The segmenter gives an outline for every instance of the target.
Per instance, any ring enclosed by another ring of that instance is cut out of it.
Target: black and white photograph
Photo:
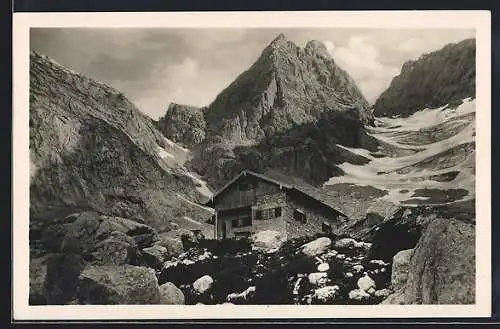
[[[27,308],[65,305],[62,309],[102,305],[166,306],[213,310],[212,306],[228,308],[227,318],[248,306],[288,306],[306,312],[320,306],[326,317],[331,316],[326,306],[355,315],[359,307],[370,306],[372,316],[387,307],[428,305],[477,306],[490,298],[479,282],[489,282],[490,272],[479,272],[479,257],[489,255],[489,212],[489,189],[477,185],[480,174],[488,175],[489,143],[488,120],[480,125],[476,117],[489,120],[489,99],[478,93],[481,85],[487,93],[490,81],[479,81],[479,47],[490,39],[478,37],[477,19],[447,27],[436,20],[400,27],[361,24],[323,25],[216,26],[217,16],[210,25],[130,26],[30,25],[22,79],[27,85],[27,99],[14,110],[21,112],[26,126],[24,176],[24,212],[27,266],[17,271],[27,278]],[[174,313],[163,312],[165,318],[175,317]]]

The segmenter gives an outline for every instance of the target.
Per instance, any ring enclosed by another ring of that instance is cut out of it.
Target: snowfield
[[[446,106],[436,109],[424,109],[407,118],[377,118],[376,127],[367,127],[369,134],[383,143],[379,154],[384,154],[384,144],[391,147],[392,155],[374,157],[368,150],[350,148],[338,145],[343,148],[371,160],[367,165],[356,165],[346,162],[338,165],[345,175],[331,178],[325,185],[330,185],[346,183],[361,186],[372,186],[388,192],[382,199],[404,205],[421,204],[447,203],[458,200],[471,200],[475,195],[475,101],[467,97],[455,110]],[[422,134],[426,134],[426,140],[422,139]]]

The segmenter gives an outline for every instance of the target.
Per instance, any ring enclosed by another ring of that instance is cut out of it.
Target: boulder
[[[182,291],[172,283],[170,282],[166,282],[168,283],[163,284],[159,287],[160,293],[160,304],[167,305],[184,305],[185,303],[185,297]]]
[[[146,248],[142,249],[142,254],[143,260],[147,266],[157,269],[160,269],[163,265],[165,261],[169,254],[168,249],[160,245],[156,244],[151,247]]]
[[[29,271],[29,305],[42,305],[47,304],[47,293],[46,289],[47,271],[47,257],[42,257],[38,258],[30,258]]]
[[[372,296],[365,291],[360,289],[357,289],[350,291],[348,295],[349,299],[357,301],[363,301],[367,300]]]
[[[426,229],[417,245],[411,258],[405,289],[405,303],[410,304],[475,304],[475,284],[476,280],[475,271],[475,225],[454,219],[435,219]]]
[[[193,287],[196,293],[200,294],[204,294],[205,293],[211,289],[214,283],[214,281],[211,276],[207,275],[204,275],[196,280],[193,284]]]
[[[371,290],[376,289],[376,285],[374,280],[373,279],[369,277],[367,273],[365,273],[364,276],[359,279],[358,278],[357,284],[358,288],[366,292],[370,292]]]
[[[77,217],[66,229],[66,233],[61,245],[62,252],[66,252],[79,253],[86,256],[92,254],[97,245],[102,241],[112,237],[109,243],[114,244],[122,244],[120,243],[130,244],[128,239],[123,238],[124,234],[134,239],[136,245],[140,248],[144,248],[149,246],[157,240],[157,233],[152,227],[124,218],[100,215],[95,212],[88,211],[80,213]],[[117,232],[123,233],[119,238]]]
[[[392,287],[394,291],[398,291],[404,288],[407,280],[410,261],[414,251],[414,249],[408,249],[398,252],[393,258],[391,281]]]
[[[160,291],[154,270],[149,268],[129,265],[120,265],[122,266],[108,265],[99,266],[95,265],[88,265],[82,272],[79,277],[78,299],[83,304],[105,305],[110,304],[156,304],[160,303]]]
[[[330,268],[330,267],[328,263],[322,263],[318,265],[317,270],[320,272],[327,272]]]
[[[88,252],[93,249],[99,240],[97,234],[101,221],[98,213],[88,211],[90,212],[84,212],[79,215],[73,223],[67,227],[67,230],[61,245],[61,251],[67,253],[79,253],[83,254]]]
[[[326,284],[328,282],[328,278],[327,273],[323,272],[318,272],[316,273],[310,273],[308,276],[309,281],[312,285],[319,286]]]
[[[396,292],[392,294],[391,294],[380,303],[381,304],[400,305],[404,305],[405,303],[404,298],[405,300],[404,293],[402,292]]]
[[[260,231],[256,233],[251,236],[253,247],[257,249],[270,251],[271,250],[276,250],[280,248],[283,244],[285,240],[282,233],[277,231],[267,230],[265,231]]]
[[[129,219],[118,217],[102,216],[102,222],[97,233],[98,236],[102,235],[106,235],[114,231],[119,231],[133,238],[140,249],[151,246],[154,242],[158,241],[158,235],[157,231],[153,228],[147,225]]]
[[[352,268],[353,271],[357,273],[361,273],[364,269],[363,265],[359,264],[355,265]]]
[[[80,255],[75,253],[65,253],[63,254],[55,254],[48,258],[46,263],[47,267],[47,275],[45,280],[47,304],[52,305],[62,305],[67,304],[74,299],[78,288],[79,279],[78,278],[86,263]]]
[[[316,289],[313,295],[313,299],[316,300],[323,302],[330,302],[334,300],[338,293],[340,289],[339,286],[335,285],[333,286],[328,286]]]
[[[92,263],[98,265],[114,265],[135,264],[137,257],[137,247],[134,239],[119,231],[113,231],[111,236],[97,243],[92,250]]]
[[[173,234],[168,232],[166,233],[160,233],[158,237],[158,241],[154,244],[166,248],[168,252],[168,257],[176,257],[183,253],[184,251],[183,244],[180,237],[177,237],[171,235]]]
[[[350,248],[354,248],[357,242],[355,239],[349,238],[343,238],[335,242],[335,248],[344,248],[342,249]]]
[[[331,239],[327,237],[320,237],[320,238],[305,244],[300,247],[303,253],[308,256],[311,257],[315,257],[327,252],[332,243]]]

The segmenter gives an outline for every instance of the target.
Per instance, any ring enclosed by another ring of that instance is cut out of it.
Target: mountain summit
[[[295,175],[315,184],[322,183],[337,172],[335,164],[354,159],[363,162],[359,157],[352,157],[336,145],[341,144],[354,147],[374,148],[364,130],[364,125],[372,123],[373,117],[368,103],[349,74],[337,65],[322,42],[311,40],[301,48],[281,34],[266,46],[254,64],[240,75],[226,88],[217,97],[203,112],[206,123],[205,139],[193,149],[195,156],[190,163],[194,169],[208,179],[209,183],[219,186],[244,169],[262,172],[271,169],[277,169],[284,173]],[[191,141],[180,141],[184,146]]]
[[[323,112],[358,110],[363,123],[370,123],[372,118],[368,103],[350,76],[336,64],[326,49],[325,45],[318,41],[309,41],[304,48],[300,48],[281,34],[264,49],[255,63],[217,96],[206,112],[208,136],[219,136],[236,144],[245,145],[252,144],[278,133],[288,130],[295,126],[316,121]]]

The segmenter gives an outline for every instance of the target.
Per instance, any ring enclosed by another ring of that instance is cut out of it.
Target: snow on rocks
[[[203,276],[198,279],[193,283],[193,287],[196,292],[200,294],[202,294],[206,292],[212,288],[214,281],[211,276],[207,275]]]
[[[323,254],[328,250],[332,243],[331,239],[327,237],[320,237],[320,238],[305,244],[300,247],[302,251],[302,253],[308,256],[313,257]]]

